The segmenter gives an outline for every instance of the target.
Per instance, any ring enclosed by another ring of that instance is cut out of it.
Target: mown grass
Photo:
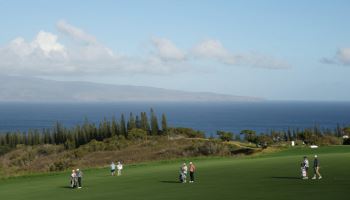
[[[285,150],[273,153],[237,158],[198,158],[194,161],[197,166],[196,183],[190,184],[181,184],[177,182],[178,170],[181,163],[191,159],[180,159],[168,161],[159,161],[130,166],[126,166],[122,177],[110,177],[108,168],[86,170],[82,190],[68,188],[69,173],[59,173],[50,175],[30,176],[9,179],[0,181],[0,195],[1,199],[21,200],[20,199],[32,200],[48,199],[52,200],[59,199],[84,199],[88,200],[107,199],[150,199],[154,200],[161,199],[287,199],[347,199],[350,182],[350,147],[342,146],[322,147],[318,149],[297,148]],[[311,162],[313,154],[318,154],[321,164],[321,172],[324,178],[320,180],[299,180],[299,165],[303,155],[309,156]]]

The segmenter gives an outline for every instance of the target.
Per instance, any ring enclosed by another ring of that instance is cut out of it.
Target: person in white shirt
[[[306,172],[306,176],[305,176],[307,180],[308,178],[308,172],[309,166],[309,162],[306,155],[305,157],[304,155],[304,161],[303,159],[304,167]]]
[[[118,161],[117,168],[118,172],[118,176],[122,175],[121,174],[122,168],[123,170],[123,166],[120,161],[119,163]]]
[[[71,178],[70,183],[71,183],[71,187],[74,188],[77,186],[77,175],[75,170],[72,170]]]
[[[182,179],[184,184],[185,182],[186,184],[187,173],[188,169],[186,163],[183,163],[182,169],[183,175],[182,173],[183,177]]]
[[[115,176],[115,170],[116,166],[113,161],[110,166],[111,168],[111,175],[114,176]]]

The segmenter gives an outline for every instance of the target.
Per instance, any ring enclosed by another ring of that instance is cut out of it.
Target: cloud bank
[[[321,62],[325,64],[335,64],[347,66],[350,66],[350,48],[340,48],[332,58],[326,58],[326,57],[321,59]]]
[[[229,65],[236,65],[249,66],[257,68],[278,69],[285,69],[290,68],[290,65],[285,61],[268,56],[256,53],[233,53],[226,49],[220,41],[216,40],[205,40],[194,47],[192,51],[195,56],[201,58],[213,59],[219,62]]]
[[[17,37],[4,46],[0,46],[0,70],[2,74],[21,75],[42,75],[46,76],[57,75],[72,75],[107,74],[134,73],[153,74],[176,73],[190,70],[194,66],[193,62],[199,61],[212,60],[218,63],[231,66],[245,66],[257,68],[274,69],[285,69],[291,66],[285,61],[261,54],[253,53],[233,53],[226,49],[220,41],[211,39],[203,41],[193,47],[192,49],[185,51],[176,46],[172,41],[166,38],[153,37],[150,42],[152,50],[143,56],[122,55],[122,53],[113,50],[98,41],[96,37],[79,28],[72,25],[63,20],[59,20],[56,25],[59,35],[42,30],[38,32],[32,41],[27,41],[21,37]],[[338,59],[341,59],[343,63],[350,63],[350,51],[349,49],[339,53]],[[60,37],[69,38],[68,42],[63,43]]]

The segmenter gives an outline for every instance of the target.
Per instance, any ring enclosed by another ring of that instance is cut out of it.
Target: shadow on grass
[[[176,183],[181,183],[178,181],[159,181],[162,183],[171,183],[175,184]]]
[[[287,176],[275,176],[270,178],[275,179],[302,179],[299,177],[295,177],[289,176],[291,177]]]
[[[58,188],[67,189],[76,189],[71,187],[71,186],[61,186]]]

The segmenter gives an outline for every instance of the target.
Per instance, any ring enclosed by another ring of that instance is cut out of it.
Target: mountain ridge
[[[61,81],[38,78],[14,76],[0,76],[0,102],[126,102],[124,101],[137,102],[149,101],[156,102],[156,101],[163,102],[228,102],[251,101],[259,101],[263,100],[262,98],[254,97],[232,95],[209,92],[193,92],[145,86],[125,85],[118,85],[102,83],[98,83],[79,81]]]

